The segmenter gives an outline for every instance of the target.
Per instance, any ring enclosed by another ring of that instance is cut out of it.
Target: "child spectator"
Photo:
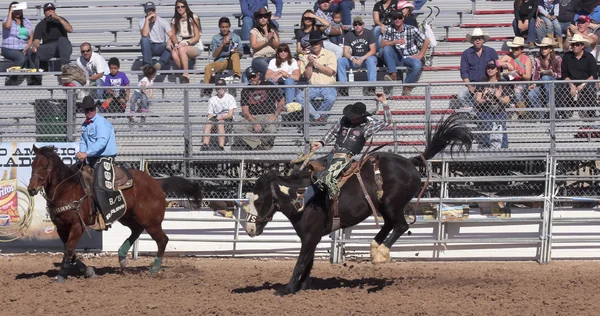
[[[217,90],[217,95],[210,97],[208,105],[208,119],[205,125],[204,130],[203,144],[200,150],[208,150],[210,147],[210,134],[214,124],[217,126],[218,140],[219,150],[224,150],[225,142],[225,136],[221,135],[225,133],[225,129],[224,122],[231,122],[234,112],[237,107],[235,98],[225,90],[226,83],[222,78],[216,81]]]
[[[157,69],[153,66],[148,66],[143,69],[144,78],[137,83],[139,88],[134,90],[134,93],[131,99],[130,110],[130,116],[129,118],[130,122],[133,122],[136,111],[137,102],[140,101],[141,112],[146,115],[148,108],[148,98],[152,98],[153,90],[148,88],[152,85],[154,80],[157,72]],[[141,122],[145,122],[146,117],[142,115]]]
[[[342,23],[342,15],[340,11],[337,11],[333,13],[331,26],[336,27],[342,29],[342,32],[346,29]],[[329,39],[331,42],[338,45],[343,44],[342,42],[343,38],[343,33],[341,35],[334,36],[330,36]]]
[[[129,89],[111,88],[107,88],[104,95],[105,101],[102,106],[103,111],[107,112],[110,111],[124,112],[130,94]],[[110,71],[105,80],[104,86],[109,87],[118,87],[129,86],[130,81],[125,73],[119,71],[120,67],[120,62],[118,58],[114,57],[109,59],[108,65]]]
[[[537,39],[541,41],[544,37],[548,37],[554,39],[555,37],[560,47],[563,47],[562,41],[563,39],[562,34],[563,34],[560,22],[558,21],[559,9],[560,7],[559,0],[538,0],[538,19],[536,22]]]

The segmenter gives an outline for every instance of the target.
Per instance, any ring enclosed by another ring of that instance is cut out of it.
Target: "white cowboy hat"
[[[506,43],[508,47],[516,48],[517,47],[524,47],[525,45],[525,41],[523,37],[517,37],[519,36],[515,37],[514,37],[513,41],[509,41]]]
[[[540,44],[536,43],[534,44],[537,45],[539,47],[549,47],[547,46],[553,47],[557,47],[558,45],[558,43],[553,40],[554,39],[548,37],[544,37],[541,42]]]
[[[466,37],[467,41],[471,42],[472,44],[472,38],[475,37],[483,37],[484,39],[484,41],[488,41],[490,37],[487,33],[483,32],[484,31],[480,28],[474,28],[472,32],[472,34],[467,34]]]
[[[415,7],[412,3],[405,1],[399,1],[397,4],[397,9],[400,10],[404,9],[405,8],[409,8],[411,12],[412,11],[416,8]]]
[[[303,107],[302,104],[301,104],[297,102],[291,102],[287,104],[286,105],[286,111],[289,112],[297,112],[301,111]]]
[[[584,44],[586,48],[591,46],[591,43],[580,34],[574,34],[569,42],[572,43],[577,43],[579,42]]]

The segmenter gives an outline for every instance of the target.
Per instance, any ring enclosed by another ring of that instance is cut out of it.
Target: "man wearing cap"
[[[253,124],[242,124],[236,125],[235,130],[236,134],[247,134],[242,136],[238,136],[231,149],[260,149],[264,150],[271,149],[274,144],[275,138],[274,134],[277,134],[277,125],[272,123],[277,121],[279,115],[283,110],[285,100],[279,89],[275,88],[273,83],[269,81],[262,81],[260,73],[250,67],[245,71],[250,85],[255,86],[259,85],[264,87],[255,89],[249,88],[245,88],[241,90],[240,99],[242,114],[246,120]],[[245,136],[248,134],[271,134],[266,136]]]
[[[595,57],[584,49],[590,46],[589,40],[580,34],[574,34],[570,40],[570,47],[571,51],[567,52],[563,55],[563,60],[561,66],[561,76],[563,80],[568,82],[574,80],[593,80],[598,78],[598,68]],[[570,83],[568,84],[561,84],[559,87],[561,91],[559,100],[563,100],[559,106],[587,106],[596,104],[596,87],[594,83]],[[579,116],[589,116],[593,113],[587,113],[582,111]],[[564,116],[570,117],[573,114],[563,113]]]
[[[308,81],[309,84],[317,86],[320,85],[331,85],[336,84],[337,60],[333,52],[323,48],[323,41],[325,38],[321,31],[311,31],[309,35],[310,53],[301,57],[299,62],[300,72]],[[326,122],[326,117],[321,115],[319,112],[328,111],[332,108],[337,96],[337,92],[335,88],[329,87],[317,87],[313,88],[309,88],[309,101],[309,112],[312,118],[317,121]],[[304,106],[305,104],[304,95],[304,91],[300,91],[296,97],[296,101]],[[311,101],[318,97],[323,98],[323,101],[316,110]]]
[[[206,150],[210,149],[210,133],[215,123],[217,127],[218,141],[219,150],[224,150],[225,142],[225,135],[224,137],[225,129],[224,122],[231,122],[233,117],[234,111],[237,107],[235,98],[231,94],[227,93],[226,86],[224,79],[218,79],[215,84],[217,88],[217,95],[210,97],[208,104],[207,123],[205,124],[204,131],[203,144],[200,150]]]
[[[406,83],[414,83],[418,80],[422,67],[422,60],[429,46],[429,40],[420,30],[415,27],[404,24],[404,16],[402,12],[397,11],[392,14],[392,26],[387,29],[384,35],[382,43],[382,52],[387,69],[388,75],[384,76],[386,80],[394,81],[397,80],[397,66],[405,66],[409,68],[407,75],[404,81]],[[403,87],[403,95],[409,95],[412,87]]]
[[[356,16],[353,20],[353,24],[354,30],[347,33],[344,37],[344,57],[338,59],[338,81],[347,83],[348,79],[346,72],[348,68],[356,69],[365,67],[366,65],[368,81],[376,81],[377,69],[376,47],[375,38],[370,30],[365,30],[362,17]]]
[[[178,43],[176,36],[169,22],[156,14],[156,8],[153,2],[146,2],[143,5],[146,16],[139,21],[139,26],[141,37],[140,43],[143,60],[142,68],[152,65],[152,56],[160,56],[159,61],[153,65],[158,70],[167,65],[171,57],[171,53],[174,43]]]
[[[471,34],[467,34],[466,39],[473,45],[462,53],[460,65],[460,72],[461,78],[465,83],[474,82],[481,82],[485,81],[486,67],[489,61],[494,61],[498,60],[498,56],[496,50],[483,44],[489,39],[489,35],[480,28],[474,28]],[[474,101],[475,86],[471,85],[467,85],[467,87],[459,92],[458,97],[462,104],[462,106],[469,107],[474,107]]]
[[[37,24],[34,30],[32,50],[35,54],[35,60],[36,68],[41,68],[47,70],[47,61],[55,57],[60,58],[60,66],[65,65],[70,63],[72,51],[72,45],[68,38],[68,34],[73,31],[72,27],[68,21],[62,17],[58,16],[55,11],[56,9],[53,3],[47,3],[43,6],[44,14],[44,19]],[[40,67],[40,62],[43,65]]]
[[[359,102],[347,105],[343,111],[343,116],[325,135],[322,139],[311,144],[311,151],[316,151],[335,140],[334,147],[325,159],[325,169],[314,174],[313,180],[315,185],[321,190],[327,190],[328,195],[335,200],[339,192],[337,177],[351,161],[352,157],[361,153],[368,139],[381,130],[387,127],[391,124],[391,112],[384,93],[379,93],[375,99],[378,105],[383,105],[384,115],[383,120],[377,119],[372,117],[372,113],[367,112],[365,103]],[[304,205],[306,205],[314,195],[314,189],[311,185],[307,190],[304,196]]]
[[[241,39],[244,41],[249,41],[250,35],[251,30],[254,26],[255,21],[254,17],[254,13],[258,11],[262,8],[268,8],[268,0],[240,0],[240,4],[242,16],[242,22]],[[271,3],[275,5],[276,10],[275,15],[270,19],[278,30],[280,26],[276,20],[280,19],[282,14],[283,2],[282,0],[270,0]]]
[[[570,44],[574,35],[579,34],[588,41],[590,45],[585,47],[585,51],[591,53],[594,58],[598,57],[597,45],[598,43],[598,35],[594,34],[590,28],[590,24],[591,20],[587,15],[579,15],[576,22],[576,25],[570,25],[567,32],[567,42]]]

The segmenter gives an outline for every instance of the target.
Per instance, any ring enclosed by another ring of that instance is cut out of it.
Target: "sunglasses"
[[[96,108],[86,108],[88,109],[84,109],[84,113],[87,113],[96,111]]]
[[[476,37],[472,37],[472,40],[476,41],[480,40],[484,40],[485,39],[481,36],[474,36]]]
[[[264,19],[262,18],[267,19],[269,18],[269,15],[260,15],[256,18],[260,19]]]
[[[278,53],[283,52],[289,53],[290,52],[289,49],[278,49],[277,52],[280,52]]]
[[[360,22],[359,22],[355,22],[354,21],[353,26],[362,26],[365,24]]]
[[[81,54],[91,52],[91,49],[86,49],[88,50],[82,50],[79,52],[83,53]]]
[[[403,20],[403,17],[397,17],[395,18],[393,19],[395,20]]]
[[[571,43],[570,46],[573,47],[583,46],[585,44],[579,43]]]
[[[146,13],[151,12],[155,12],[155,9],[148,9],[147,8]]]
[[[177,9],[186,8],[186,6],[182,5],[178,5],[180,6],[176,6]]]
[[[311,20],[309,21],[315,20],[313,18],[305,16],[304,18],[303,16],[303,20]]]
[[[515,47],[511,49],[515,50],[524,50],[524,47],[520,46],[521,47]]]
[[[581,20],[577,20],[576,22],[579,26],[579,24],[583,24],[587,23],[587,21]]]

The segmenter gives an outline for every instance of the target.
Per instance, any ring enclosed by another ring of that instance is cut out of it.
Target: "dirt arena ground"
[[[91,315],[377,315],[598,315],[600,310],[600,261],[555,261],[548,265],[540,265],[534,262],[394,262],[376,267],[368,262],[348,262],[343,265],[332,265],[325,261],[316,261],[313,273],[313,289],[284,297],[273,296],[274,290],[288,282],[295,260],[215,259],[166,257],[164,270],[156,276],[146,274],[153,258],[144,257],[136,261],[132,260],[124,275],[119,271],[116,256],[92,256],[85,259],[87,264],[96,268],[97,277],[90,279],[71,277],[63,284],[53,283],[61,256],[46,254],[0,256],[0,284],[3,296],[0,315],[51,315],[66,314]]]

